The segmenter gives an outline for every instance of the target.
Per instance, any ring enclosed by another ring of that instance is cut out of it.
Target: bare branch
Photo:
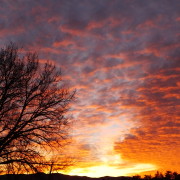
[[[74,99],[74,92],[69,92],[68,89],[61,85],[61,72],[54,66],[48,63],[47,62],[44,66],[38,63],[38,57],[36,53],[29,53],[20,59],[18,48],[12,43],[5,48],[0,50],[0,164],[11,164],[17,171],[20,166],[27,170],[38,171],[37,165],[48,164],[44,161],[43,156],[41,151],[55,144],[60,144],[61,140],[65,139],[68,133],[68,119],[63,115],[68,111],[70,102]]]

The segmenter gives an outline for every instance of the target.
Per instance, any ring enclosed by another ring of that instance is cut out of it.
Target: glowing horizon
[[[146,172],[153,171],[155,171],[159,168],[158,167],[152,164],[143,164],[133,163],[125,161],[118,155],[109,155],[107,159],[105,155],[101,162],[99,162],[99,165],[95,165],[90,167],[76,167],[66,171],[67,170],[63,171],[62,172],[69,175],[85,176],[92,177],[96,177],[96,178],[100,177],[109,176],[113,177],[126,176],[130,176],[140,174]],[[126,164],[125,166],[123,165]],[[122,165],[122,169],[121,167]]]
[[[96,177],[94,178],[109,176],[113,177],[126,176],[130,176],[140,174],[147,171],[152,171],[157,170],[156,167],[156,166],[149,164],[138,164],[131,168],[131,167],[123,169],[117,169],[107,165],[89,167],[85,168],[78,168],[74,169],[66,174],[71,175],[84,176],[91,177]],[[146,168],[145,169],[145,170],[142,169]]]

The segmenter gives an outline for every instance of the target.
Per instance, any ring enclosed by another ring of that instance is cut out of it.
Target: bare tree
[[[69,90],[63,86],[60,70],[59,70],[49,63],[44,65],[39,63],[38,58],[36,53],[30,53],[20,57],[18,49],[13,43],[0,50],[0,165],[8,165],[13,171],[16,170],[23,169],[29,172],[33,171],[37,172],[40,165],[46,164],[44,156],[44,150],[48,150],[57,144],[61,145],[61,140],[65,138],[68,133],[67,129],[69,120],[65,116],[65,114],[69,108],[69,104],[72,100],[74,96],[74,92],[69,92]]]

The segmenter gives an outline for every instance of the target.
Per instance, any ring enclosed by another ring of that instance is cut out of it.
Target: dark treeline
[[[165,175],[157,171],[155,174],[156,175],[146,175],[142,176],[138,175],[131,177],[107,177],[95,178],[85,177],[75,176],[63,175],[58,173],[54,174],[49,174],[41,173],[25,175],[26,174],[12,175],[14,174],[2,175],[0,176],[0,180],[40,180],[38,179],[43,180],[180,180],[180,174],[176,173],[178,172],[166,171]]]
[[[133,178],[131,179],[138,180],[142,179],[145,180],[152,180],[150,179],[155,180],[180,180],[180,174],[176,173],[178,172],[166,171],[166,173],[164,174],[160,172],[158,170],[154,176],[150,175],[144,175],[144,177],[139,176],[139,175],[131,177]]]

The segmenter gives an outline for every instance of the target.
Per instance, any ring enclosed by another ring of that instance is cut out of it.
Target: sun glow
[[[126,160],[121,157],[120,153],[117,153],[114,149],[114,144],[119,137],[121,137],[120,141],[122,142],[124,139],[126,135],[130,133],[130,129],[135,126],[137,127],[137,124],[130,122],[128,128],[127,127],[126,123],[126,119],[122,118],[121,119],[125,120],[120,123],[115,123],[111,121],[103,125],[96,128],[98,129],[97,133],[92,134],[85,138],[83,142],[90,144],[90,145],[93,144],[95,146],[88,146],[87,150],[91,150],[91,153],[86,156],[84,156],[78,157],[83,160],[76,163],[74,167],[73,168],[63,172],[62,173],[70,175],[84,176],[93,177],[100,177],[109,176],[113,177],[124,176],[130,176],[140,174],[144,172],[157,170],[157,166],[153,164],[145,163],[139,163],[131,162],[131,160]],[[78,143],[81,144],[82,140]],[[79,150],[76,151],[79,152]]]
[[[156,169],[156,166],[151,164],[136,164],[131,167],[121,168],[121,165],[120,167],[116,166],[102,165],[90,167],[82,168],[76,168],[72,170],[67,174],[71,175],[77,175],[82,176],[95,177],[112,176],[110,177],[126,176],[140,173],[146,171],[152,171]]]
[[[65,174],[72,175],[84,176],[93,177],[100,177],[109,176],[113,177],[124,176],[130,176],[143,173],[144,172],[157,170],[157,166],[152,164],[144,163],[140,163],[136,164],[129,161],[126,161],[122,159],[119,155],[112,155],[114,154],[101,158],[101,162],[95,164],[98,164],[93,166],[92,165],[89,167],[75,167],[67,172],[65,172]]]

